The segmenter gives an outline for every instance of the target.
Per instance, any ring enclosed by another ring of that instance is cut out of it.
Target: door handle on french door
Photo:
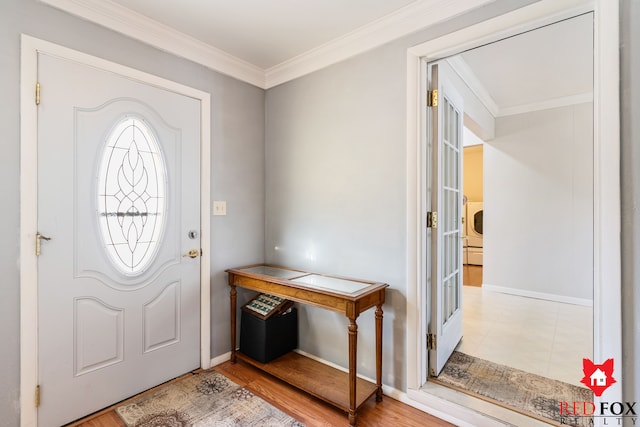
[[[43,235],[39,232],[37,232],[35,236],[35,248],[36,256],[39,256],[41,253],[41,240],[43,239],[50,242],[51,238]]]

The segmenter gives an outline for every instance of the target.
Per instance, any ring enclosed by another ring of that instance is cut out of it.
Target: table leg
[[[381,380],[382,372],[382,333],[383,315],[382,304],[376,306],[375,316],[376,334],[376,384],[377,388],[376,395],[376,401],[378,402],[382,401],[383,394],[382,393],[382,378]]]
[[[237,291],[235,285],[230,285],[230,307],[231,339],[231,363],[236,363],[236,305]]]
[[[350,318],[350,323],[348,328],[349,340],[349,375],[350,397],[349,420],[350,426],[356,426],[356,390],[357,368],[357,338],[358,328],[355,317]]]

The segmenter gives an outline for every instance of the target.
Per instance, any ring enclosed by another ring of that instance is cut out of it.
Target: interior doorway
[[[482,147],[483,183],[482,193],[466,198],[468,255],[467,260],[469,265],[483,265],[483,288],[496,292],[559,302],[591,305],[593,293],[593,110],[592,106],[593,14],[585,14],[524,33],[447,58],[468,88],[466,104],[479,103],[489,111],[491,119],[483,122],[479,112],[467,107],[464,116],[491,137],[486,138]],[[564,63],[550,62],[548,57],[563,58]],[[539,75],[548,76],[543,79],[533,78]]]
[[[582,387],[582,358],[592,358],[592,333],[582,333],[586,327],[591,332],[593,281],[593,109],[592,104],[593,14],[584,14],[444,59],[459,76],[460,91],[465,98],[465,118],[491,136],[482,146],[483,176],[483,190],[477,195],[465,186],[464,209],[466,243],[466,270],[482,268],[485,285],[481,289],[465,286],[463,293],[463,335],[451,363],[446,362],[441,374],[430,367],[429,374],[441,383],[454,385],[462,391],[491,398],[498,387],[489,378],[479,390],[474,387],[482,378],[467,382],[460,380],[460,369],[472,365],[458,363],[461,356],[492,363],[491,371],[500,377],[509,368]],[[520,409],[525,403],[506,401],[505,405]],[[546,57],[562,58],[565,63],[550,63]],[[532,77],[538,75],[553,76],[542,81]],[[489,111],[489,121],[481,115],[483,108]],[[432,310],[439,310],[439,305],[431,303]],[[573,304],[586,306],[574,310]],[[469,369],[468,375],[480,375]],[[431,286],[440,285],[432,279]]]
[[[462,241],[463,247],[463,286],[481,287],[483,282],[483,251],[484,219],[484,160],[483,156],[484,150],[484,142],[465,126],[463,132],[463,227],[464,237]]]
[[[614,83],[618,78],[617,67],[606,67],[604,58],[617,57],[617,21],[614,12],[585,3],[582,8],[567,9],[547,1],[543,1],[519,13],[507,14],[504,18],[492,20],[491,30],[481,24],[409,49],[409,62],[421,60],[426,63],[456,54],[501,38],[498,34],[515,34],[514,27],[528,31],[546,24],[579,15],[583,12],[598,10],[594,17],[594,64],[592,69],[598,70],[598,75],[594,77],[595,86],[593,99],[594,123],[593,148],[595,168],[593,182],[594,242],[592,256],[594,260],[593,275],[594,331],[601,331],[606,324],[618,331],[620,326],[617,320],[605,314],[608,308],[615,311],[620,298],[618,238],[611,236],[603,219],[607,217],[619,226],[619,210],[616,206],[619,199],[618,180],[601,166],[605,164],[617,172],[618,152],[614,146],[619,130],[616,120],[610,120],[603,112],[603,105],[607,105],[617,118],[618,92]],[[409,396],[430,407],[439,407],[428,401],[436,395],[423,400],[417,392],[426,381],[426,364],[421,357],[426,340],[420,337],[429,313],[415,312],[409,304],[408,311],[410,322],[409,337],[418,337],[416,344],[409,347]],[[422,288],[426,283],[427,272],[418,264],[424,255],[420,248],[424,244],[423,235],[417,241],[417,251],[408,246],[409,253],[416,255],[417,264],[409,266],[409,280],[415,280],[418,285],[409,295],[409,299],[418,298],[424,300],[427,294]],[[594,360],[620,356],[620,334],[616,333],[614,338],[597,333],[594,336]],[[409,90],[421,86],[420,73],[410,67],[408,72]],[[413,131],[413,123],[408,122],[408,130],[410,151],[414,148],[420,150],[418,133]],[[418,231],[422,224],[421,213],[426,206],[416,203],[417,215],[415,224]],[[620,395],[621,389],[609,389],[609,399],[613,399]],[[410,101],[408,111],[420,117]],[[615,283],[613,295],[606,295],[611,283]],[[603,255],[612,249],[614,253],[612,257]],[[610,149],[614,150],[612,157],[604,153]],[[418,194],[422,194],[424,189],[418,184]],[[465,413],[465,406],[455,407]],[[420,164],[425,164],[425,159],[422,155]],[[415,170],[415,176],[421,175]]]

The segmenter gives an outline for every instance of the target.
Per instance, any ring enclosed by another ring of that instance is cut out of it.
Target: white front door
[[[429,324],[429,374],[434,377],[439,374],[462,337],[462,196],[462,156],[463,152],[462,135],[463,116],[462,99],[447,76],[452,71],[445,62],[429,66],[430,88],[437,91],[437,104],[431,107],[430,125],[432,130],[428,146],[431,148],[431,207],[430,211],[437,214],[436,219],[432,223],[430,236],[431,244],[431,318]]]
[[[41,102],[38,108],[38,230],[41,235],[38,262],[38,379],[41,395],[38,419],[40,426],[59,426],[199,367],[200,361],[200,101],[195,99],[71,61],[44,54],[38,54],[38,77],[41,87]]]

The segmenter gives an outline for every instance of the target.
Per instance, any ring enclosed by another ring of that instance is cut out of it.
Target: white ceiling
[[[496,0],[198,0],[40,0],[46,3],[95,22],[263,88],[268,88],[334,63],[397,38]],[[457,55],[452,64],[495,116],[517,113],[532,107],[540,109],[588,100],[592,91],[592,15],[588,14]]]
[[[220,49],[261,68],[267,69],[300,55],[393,13],[418,0],[269,0],[131,0],[112,0],[121,5]]]
[[[568,105],[591,100],[593,87],[593,14],[587,14],[563,21],[462,53],[453,61],[453,65],[495,116],[505,115],[557,106]]]

